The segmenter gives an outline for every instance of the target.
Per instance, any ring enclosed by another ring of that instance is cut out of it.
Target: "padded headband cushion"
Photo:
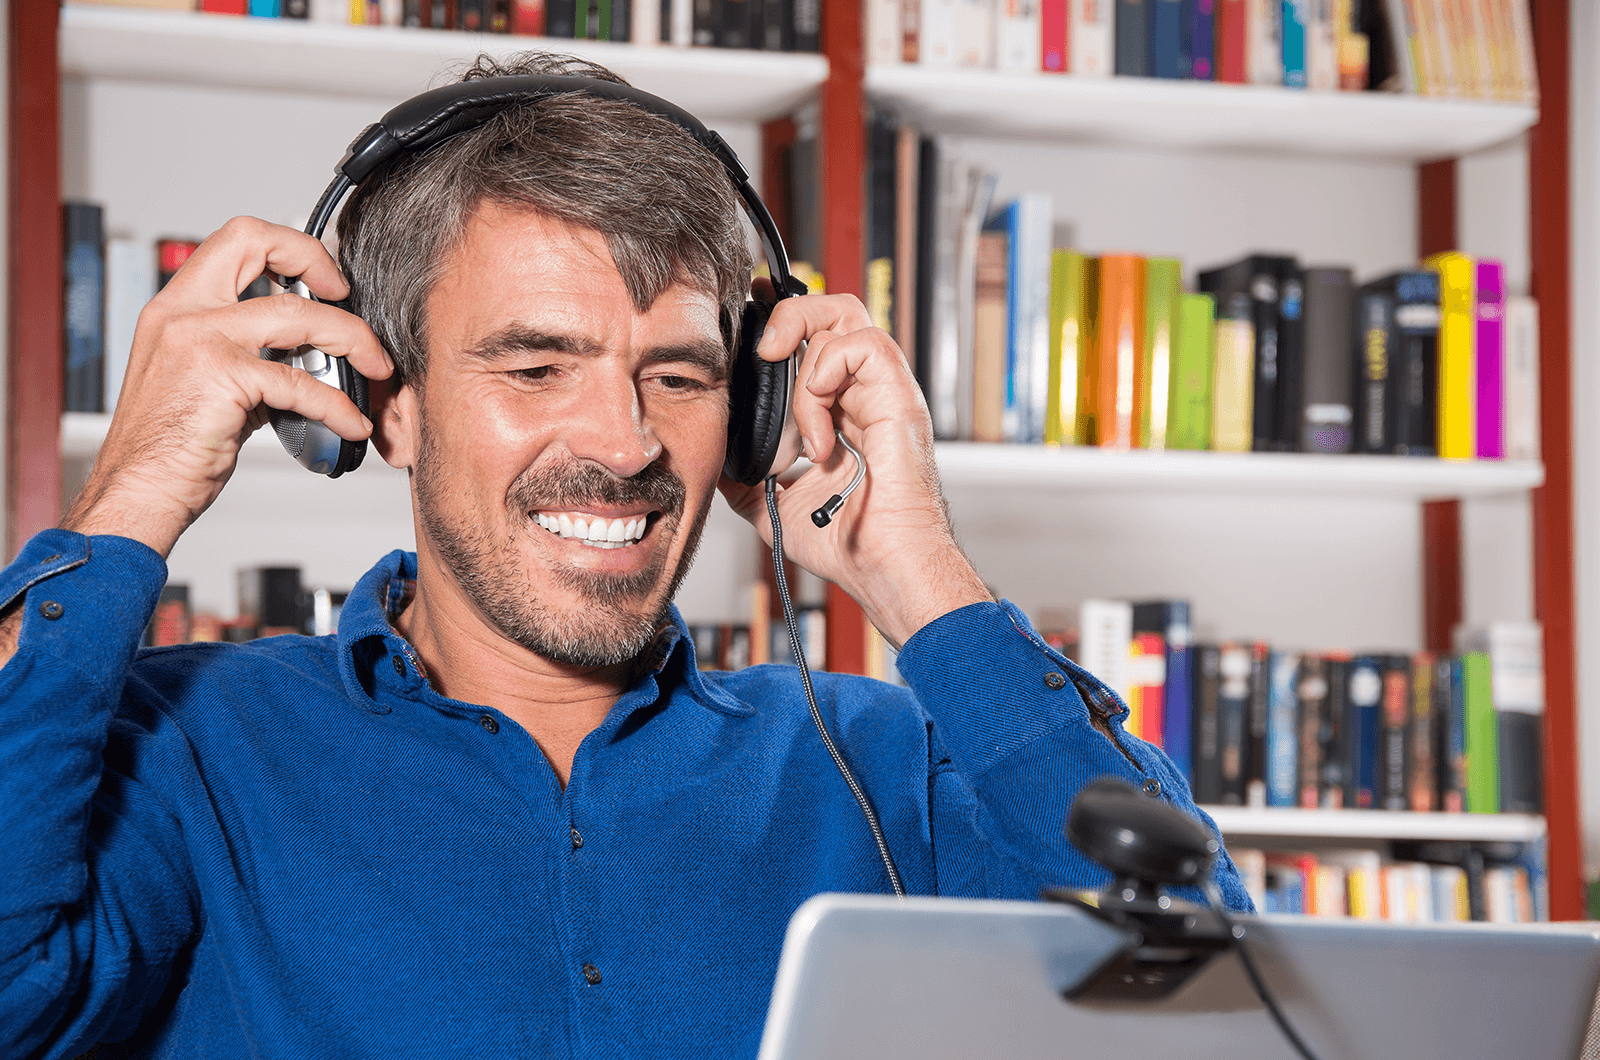
[[[761,482],[771,469],[781,441],[789,403],[789,365],[787,361],[769,362],[754,352],[773,308],[770,303],[750,301],[745,306],[738,347],[732,360],[729,387],[730,410],[729,439],[724,468],[725,474],[744,485],[753,486]]]

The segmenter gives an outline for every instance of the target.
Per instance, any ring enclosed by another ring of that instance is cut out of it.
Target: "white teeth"
[[[589,529],[587,521],[581,517],[573,520],[572,525],[572,535],[580,539],[587,539],[589,535]]]
[[[591,522],[589,529],[589,540],[594,541],[607,541],[609,538],[607,521],[597,518]]]
[[[634,519],[628,521],[624,528],[624,539],[629,540],[637,540],[642,534],[642,519]]]
[[[537,511],[534,515],[539,526],[564,538],[574,538],[599,547],[621,547],[639,541],[643,537],[648,525],[648,516],[633,517],[626,520],[619,518],[609,520],[598,516],[574,518],[567,514],[553,515]]]
[[[619,543],[625,541],[625,525],[621,519],[612,519],[607,528],[606,540],[609,542],[615,542]]]
[[[575,527],[571,519],[567,515],[563,514],[559,516],[558,527],[558,531],[562,537],[572,537],[576,532]]]

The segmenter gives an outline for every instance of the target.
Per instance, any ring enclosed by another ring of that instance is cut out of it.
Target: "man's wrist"
[[[906,550],[842,587],[861,605],[869,621],[898,649],[927,624],[970,604],[993,602],[994,598],[960,547],[952,541],[926,550]]]

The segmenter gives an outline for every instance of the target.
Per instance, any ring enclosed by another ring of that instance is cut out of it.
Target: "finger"
[[[849,332],[872,327],[871,318],[860,301],[851,295],[791,297],[780,300],[774,308],[757,351],[765,360],[784,360],[804,342],[823,331]]]
[[[239,345],[246,348],[292,349],[302,345],[312,345],[330,355],[347,357],[354,368],[369,379],[387,378],[393,374],[394,367],[391,359],[369,327],[358,317],[334,306],[319,303],[295,294],[287,293],[266,298],[250,300],[215,312],[214,325]]]
[[[266,270],[281,276],[301,278],[316,297],[335,301],[349,296],[349,286],[332,257],[319,240],[292,228],[249,217],[236,217],[226,223],[202,243],[157,297],[176,298],[211,304],[223,304],[237,300],[237,294]]]
[[[353,441],[368,438],[373,426],[350,398],[337,388],[318,380],[305,371],[272,361],[259,360],[241,371],[236,383],[241,391],[242,402],[253,408],[263,405],[283,411],[299,413],[308,419],[321,422],[340,437]]]
[[[870,384],[903,382],[908,375],[909,367],[902,352],[886,333],[875,328],[835,337],[823,346],[814,358],[808,358],[810,370],[800,384],[814,395],[838,393],[852,378]]]
[[[797,376],[797,388],[792,405],[794,420],[805,443],[806,454],[814,462],[824,462],[831,455],[834,443],[833,433],[834,427],[832,409],[837,395],[832,391],[819,394],[811,390],[806,381],[814,374],[816,363],[830,345],[840,337],[832,331],[821,331],[811,337]]]

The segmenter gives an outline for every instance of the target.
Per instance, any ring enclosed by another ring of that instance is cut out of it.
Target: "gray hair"
[[[461,241],[473,211],[483,203],[529,208],[555,220],[601,233],[637,311],[645,313],[666,288],[677,282],[715,297],[720,306],[724,341],[733,349],[752,266],[737,195],[722,164],[677,124],[629,103],[572,93],[543,98],[502,111],[487,122],[421,152],[386,163],[357,189],[338,217],[339,259],[352,287],[351,308],[366,321],[394,359],[400,378],[420,382],[425,373],[428,338],[427,301],[449,252]],[[505,75],[572,75],[626,83],[604,67],[563,55],[530,52],[502,61],[481,55],[459,80],[466,81]]]

